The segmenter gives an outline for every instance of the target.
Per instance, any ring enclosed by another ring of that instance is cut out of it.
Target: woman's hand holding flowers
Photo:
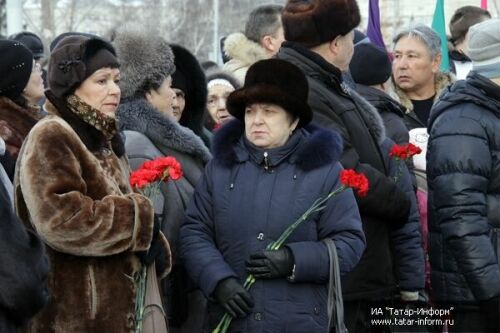
[[[214,291],[214,297],[219,303],[232,317],[237,318],[235,317],[243,318],[250,314],[254,305],[254,301],[251,295],[241,284],[236,278],[230,277],[219,282]]]
[[[293,255],[290,249],[286,247],[284,247],[277,250],[265,250],[252,254],[246,264],[247,272],[256,278],[263,279],[270,279],[288,277],[292,274],[294,263]]]

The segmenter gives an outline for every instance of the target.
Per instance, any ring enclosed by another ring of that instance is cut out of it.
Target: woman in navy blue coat
[[[206,167],[204,177],[196,188],[194,196],[186,211],[186,219],[181,228],[180,240],[181,253],[190,276],[210,300],[205,328],[209,330],[213,329],[226,311],[236,318],[230,328],[230,332],[327,332],[327,284],[329,272],[329,262],[327,248],[321,240],[327,238],[334,239],[338,252],[341,274],[347,273],[356,265],[366,246],[359,213],[353,192],[348,189],[330,199],[323,210],[306,221],[291,235],[282,249],[274,251],[265,250],[268,244],[274,241],[319,198],[340,187],[339,174],[342,168],[338,160],[342,150],[341,139],[336,133],[309,125],[313,115],[307,103],[308,86],[305,77],[297,67],[283,60],[271,59],[257,62],[248,71],[244,87],[232,93],[227,102],[228,111],[236,118],[218,131],[213,142],[214,158]],[[249,292],[242,285],[248,273],[252,273],[258,280]]]

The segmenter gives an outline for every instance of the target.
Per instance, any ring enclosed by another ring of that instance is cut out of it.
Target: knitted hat
[[[469,31],[469,56],[473,63],[473,70],[480,74],[489,78],[496,78],[500,77],[500,19],[491,19],[472,26]]]
[[[278,59],[269,59],[259,61],[252,65],[247,72],[243,88],[236,90],[230,94],[227,100],[226,106],[229,113],[240,120],[244,121],[244,111],[247,105],[253,103],[269,103],[278,105],[284,108],[286,111],[299,118],[298,127],[302,127],[308,124],[312,119],[312,112],[308,104],[308,83],[306,77],[298,67],[286,61]]]
[[[356,0],[288,0],[282,15],[282,21],[284,29],[285,40],[302,44],[307,47],[313,47],[331,41],[340,35],[345,35],[359,25],[360,21],[360,15],[358,6]]]
[[[18,97],[26,86],[31,75],[33,64],[33,56],[30,50],[18,41],[2,39],[0,42],[0,55],[0,96],[6,96],[10,98],[14,98]]]
[[[106,67],[116,68],[120,66],[114,49],[111,44],[104,40],[96,37],[91,38],[79,35],[64,37],[55,47],[51,54],[49,65],[48,81],[49,87],[53,94],[58,98],[62,98],[74,92],[77,87],[97,70]]]
[[[117,53],[121,63],[121,78],[120,85],[123,98],[139,95],[145,95],[148,91],[161,85],[166,78],[174,73],[175,69],[174,60],[174,56],[168,42],[164,39],[160,33],[148,30],[144,27],[138,27],[134,25],[125,25],[117,30],[113,43],[116,47]]]
[[[362,43],[354,46],[354,53],[349,67],[351,75],[355,82],[363,85],[370,86],[384,83],[388,80],[392,72],[391,63],[387,51],[371,43]]]
[[[10,36],[9,39],[18,41],[27,47],[32,53],[34,58],[37,59],[44,57],[44,46],[42,41],[39,36],[31,32],[24,31],[26,32],[21,32]]]

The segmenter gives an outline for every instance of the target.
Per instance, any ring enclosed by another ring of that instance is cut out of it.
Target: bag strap
[[[330,269],[328,289],[328,300],[327,304],[328,316],[328,328],[335,328],[335,332],[340,333],[347,332],[344,321],[344,312],[341,285],[339,262],[336,247],[334,241],[330,237],[322,240],[327,247],[329,256],[330,265]]]

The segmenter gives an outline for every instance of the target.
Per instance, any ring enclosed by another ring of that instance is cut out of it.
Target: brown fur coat
[[[0,98],[0,137],[2,137],[6,143],[7,149],[13,158],[17,158],[19,151],[24,140],[28,133],[31,129],[41,117],[41,113],[39,108],[31,108],[33,107],[24,108],[15,103],[10,99],[4,96]]]
[[[115,333],[134,332],[134,303],[136,290],[132,278],[139,268],[139,261],[133,252],[147,250],[151,241],[153,225],[153,208],[149,199],[132,191],[128,181],[129,169],[125,155],[118,157],[110,143],[105,140],[96,140],[96,132],[89,133],[88,126],[66,110],[57,109],[49,103],[48,108],[51,114],[40,121],[28,135],[19,155],[15,179],[16,207],[18,214],[26,224],[35,230],[47,245],[51,264],[49,283],[51,298],[45,309],[36,316],[26,331],[30,332],[79,333]],[[167,258],[170,262],[168,243],[164,240],[167,250]],[[168,261],[167,270],[171,267]]]

